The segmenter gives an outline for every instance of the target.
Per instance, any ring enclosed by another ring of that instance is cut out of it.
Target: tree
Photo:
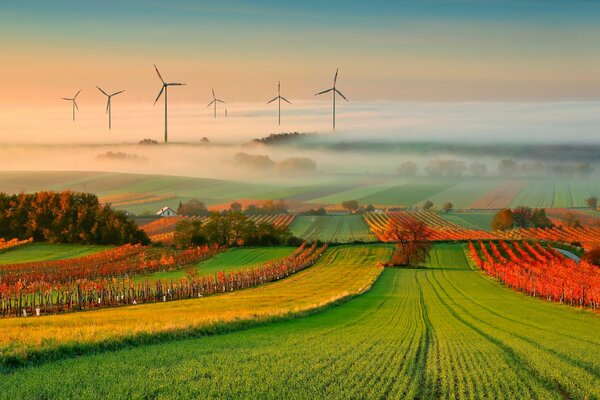
[[[422,208],[425,210],[429,210],[433,208],[434,204],[432,201],[428,200],[426,200],[423,204]]]
[[[202,221],[197,220],[187,219],[183,219],[177,223],[175,228],[174,235],[174,244],[181,246],[196,245],[201,245],[207,243],[207,239],[203,231]]]
[[[600,247],[594,247],[588,251],[583,254],[582,259],[593,264],[597,266],[600,266]]]
[[[519,206],[512,211],[514,219],[514,226],[521,228],[526,228],[530,227],[531,223],[531,218],[533,214],[533,210],[529,207],[523,206]]]
[[[553,226],[553,224],[546,214],[545,209],[534,209],[531,215],[530,222],[534,227],[539,228],[549,228]]]
[[[514,217],[512,211],[509,209],[502,209],[495,214],[492,220],[491,225],[492,230],[498,230],[502,231],[512,229],[514,225]]]
[[[417,164],[411,161],[405,161],[407,162],[403,162],[397,170],[398,174],[402,176],[416,176],[417,174],[418,168]]]
[[[572,212],[566,212],[563,217],[564,225],[565,225],[570,228],[574,228],[581,227],[581,223],[576,214]]]
[[[187,216],[207,216],[209,213],[207,208],[205,204],[201,201],[197,199],[193,198],[186,202],[187,203],[180,204],[177,211],[178,215]]]
[[[389,225],[387,232],[388,236],[396,243],[396,248],[391,261],[394,266],[406,266],[411,265],[416,266],[421,264],[428,259],[432,244],[430,240],[432,232],[423,222],[413,219],[401,225],[394,221]]]
[[[443,206],[442,208],[445,213],[448,213],[452,211],[454,206],[453,203],[449,202],[446,202]]]
[[[501,160],[499,163],[498,169],[500,174],[504,176],[510,176],[516,174],[518,171],[518,165],[516,161],[509,159],[507,160]]]
[[[346,201],[342,201],[341,206],[346,209],[352,212],[356,211],[359,207],[359,204],[357,200],[348,200]]]
[[[242,210],[242,204],[241,204],[238,202],[234,202],[230,204],[230,210],[233,212],[241,212]]]
[[[586,202],[586,205],[592,209],[596,210],[598,207],[598,197],[596,196],[592,196],[588,198],[587,198],[585,202]]]

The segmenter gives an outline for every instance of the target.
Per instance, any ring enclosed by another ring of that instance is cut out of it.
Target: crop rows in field
[[[516,195],[526,186],[526,182],[521,180],[511,180],[509,181],[504,181],[470,204],[467,208],[474,209],[497,209],[509,207]]]
[[[428,211],[420,211],[414,212],[402,211],[400,212],[391,212],[383,214],[377,213],[369,213],[365,214],[365,219],[371,230],[381,241],[390,241],[391,239],[388,233],[391,227],[396,226],[402,227],[411,222],[417,220],[423,222],[430,230],[431,240],[462,240],[485,239],[491,239],[497,237],[492,233],[481,230],[470,229],[460,226],[442,218],[434,212]]]
[[[217,336],[176,341],[79,357],[65,361],[53,361],[13,372],[0,381],[0,391],[10,398],[55,397],[80,397],[88,393],[103,397],[113,397],[125,392],[132,397],[186,397],[279,399],[284,398],[386,398],[395,399],[418,398],[529,398],[552,399],[600,397],[598,368],[600,319],[596,316],[518,295],[469,267],[462,246],[439,245],[434,247],[428,269],[386,269],[369,292],[349,302],[316,315]],[[337,253],[320,264],[334,263],[325,268],[337,268],[343,253]],[[355,268],[364,268],[365,258],[361,258],[348,270],[360,277]],[[358,248],[351,256],[356,257],[364,250]],[[94,374],[84,373],[93,367]]]
[[[493,242],[484,243],[480,241],[477,245],[469,242],[471,256],[476,264],[490,275],[501,281],[513,289],[553,301],[574,305],[590,307],[596,309],[600,303],[600,269],[596,266],[583,260],[578,262],[566,257],[551,247],[544,247],[537,243],[533,244],[515,241],[508,243],[501,241],[497,244]]]
[[[312,309],[366,290],[381,272],[379,264],[388,261],[391,255],[391,247],[383,245],[365,246],[340,246],[327,251],[315,265],[287,279],[281,279],[275,283],[213,297],[172,302],[164,302],[111,309],[100,309],[92,313],[81,313],[39,318],[30,318],[26,321],[28,330],[22,329],[23,319],[0,319],[0,329],[4,334],[0,336],[0,368],[9,356],[23,356],[43,350],[51,352],[62,346],[70,347],[78,345],[84,348],[94,343],[125,340],[131,343],[138,335],[167,334],[171,332],[179,338],[184,330],[211,329],[220,324],[269,318]]]
[[[600,213],[595,213],[593,214],[579,210],[571,209],[546,209],[547,215],[556,226],[569,226],[569,222],[572,223],[574,219],[579,222],[580,225],[587,228],[600,228]]]
[[[554,227],[550,228],[523,228],[506,231],[495,231],[496,237],[509,240],[540,240],[552,242],[556,242],[569,243],[578,242],[584,247],[588,249],[600,244],[600,228],[572,227]]]
[[[293,235],[308,241],[317,241],[337,243],[348,243],[356,241],[368,242],[375,240],[375,236],[371,234],[361,215],[320,215],[318,216],[298,216],[290,227]]]

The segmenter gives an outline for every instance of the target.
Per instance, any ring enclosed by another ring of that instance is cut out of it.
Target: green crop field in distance
[[[357,241],[361,241],[366,242],[375,240],[375,236],[371,233],[369,228],[361,215],[320,215],[316,216],[297,216],[289,228],[293,235],[309,241],[314,241],[319,240],[325,242],[347,243]]]
[[[470,229],[486,230],[487,231],[491,230],[491,222],[494,216],[495,211],[480,211],[474,212],[464,211],[466,212],[442,213],[438,213],[441,217],[451,222]]]
[[[161,398],[258,398],[269,399],[292,398],[445,398],[460,399],[483,398],[529,398],[552,399],[600,397],[600,338],[600,318],[593,313],[528,297],[511,291],[469,266],[462,245],[437,245],[425,269],[386,269],[369,292],[344,304],[315,315],[217,336],[173,341],[54,361],[14,370],[0,380],[0,396],[7,398],[61,398],[104,397]]]
[[[293,247],[261,247],[257,248],[237,248],[229,249],[205,261],[199,263],[194,266],[200,275],[212,275],[221,271],[226,273],[234,271],[259,267],[263,263],[267,261],[279,259],[289,255],[297,248]],[[184,277],[187,272],[182,269],[172,271],[162,272],[139,276],[135,278],[136,281],[151,280],[163,280],[178,279]]]
[[[35,242],[26,245],[0,252],[0,264],[6,264],[55,260],[72,258],[84,256],[102,251],[111,248],[111,246],[89,245],[67,244],[60,244],[39,242]]]

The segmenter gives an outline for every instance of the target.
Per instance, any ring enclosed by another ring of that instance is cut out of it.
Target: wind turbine
[[[169,83],[165,82],[155,64],[154,66],[158,76],[163,84],[159,93],[154,103],[154,106],[161,96],[164,90],[165,96],[164,95],[165,113],[165,129],[164,142],[167,143],[168,141],[168,130],[167,125],[168,127],[167,121],[168,121],[167,117],[168,103],[168,86],[177,86],[186,85],[183,83]]]
[[[327,93],[331,91],[333,92],[333,129],[335,132],[335,126],[336,118],[335,120],[336,104],[336,93],[340,95],[342,98],[348,102],[348,100],[338,89],[337,91],[336,85],[338,73],[338,69],[336,69],[336,71],[332,88],[322,91],[314,95],[316,96]]]
[[[224,103],[226,102],[216,98],[214,88],[212,90],[213,99],[207,106],[207,108],[211,106],[212,105],[214,105],[214,117],[216,120],[217,112],[217,102]]]
[[[280,91],[280,81],[278,81],[278,96],[266,103],[267,105],[275,101],[276,100],[278,100],[278,124],[281,125],[281,100],[283,100],[289,104],[291,104],[292,103],[285,98],[281,96]]]
[[[72,101],[73,115],[73,121],[75,121],[75,110],[76,108],[78,112],[79,110],[79,109],[77,105],[76,100],[77,97],[81,91],[81,88],[73,98],[61,98],[64,100]]]
[[[108,113],[109,117],[109,131],[111,128],[111,110],[112,112],[111,105],[111,99],[112,97],[121,93],[125,91],[123,90],[119,91],[111,94],[110,95],[100,88],[101,87],[96,86],[100,92],[101,91],[106,97],[107,95],[107,105],[106,112]]]

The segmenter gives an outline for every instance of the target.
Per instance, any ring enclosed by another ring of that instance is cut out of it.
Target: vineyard
[[[431,236],[431,240],[439,241],[452,240],[465,240],[488,239],[496,238],[493,234],[482,230],[469,229],[453,223],[444,219],[435,213],[430,211],[419,211],[417,212],[392,212],[384,214],[376,213],[369,213],[365,214],[365,219],[371,230],[381,241],[390,241],[391,239],[388,235],[389,228],[394,225],[403,226],[412,221],[418,220],[424,223],[430,230]]]
[[[372,245],[368,246],[337,247],[327,250],[321,259],[313,266],[286,279],[281,279],[270,285],[261,285],[250,289],[230,292],[218,296],[172,302],[168,301],[110,309],[99,309],[91,313],[68,314],[22,319],[0,319],[0,369],[8,359],[24,359],[43,350],[50,353],[77,345],[84,349],[93,344],[112,342],[134,343],[138,335],[142,338],[157,334],[179,337],[188,330],[192,333],[206,329],[208,333],[215,331],[219,324],[265,319],[309,310],[364,291],[370,286],[383,269],[377,265],[389,259],[392,249],[388,246]],[[27,324],[27,329],[23,329],[23,324]]]
[[[66,397],[118,397],[124,393],[133,398],[220,397],[237,398],[439,398],[466,399],[481,398],[593,399],[600,397],[600,381],[598,369],[600,319],[593,314],[522,296],[470,268],[462,245],[436,245],[426,269],[386,269],[368,293],[324,312],[286,321],[279,321],[223,335],[164,341],[148,346],[142,343],[108,351],[95,350],[62,360],[50,360],[24,368],[11,369],[0,382],[0,392],[6,398]],[[55,320],[52,329],[48,318],[31,319],[28,329],[36,339],[29,338],[17,328],[16,319],[0,321],[0,326],[14,340],[11,351],[25,344],[24,354],[38,342],[45,347],[54,345],[40,338],[40,323],[51,329],[59,340],[99,340],[81,325],[91,323],[92,315],[105,328],[96,335],[118,335],[125,331],[135,331],[135,320],[149,321],[146,329],[163,327],[179,315],[215,312],[213,308],[262,313],[266,304],[278,308],[283,303],[291,305],[300,299],[318,304],[331,286],[340,290],[365,284],[364,274],[373,274],[373,263],[390,253],[373,252],[376,246],[333,248],[313,267],[290,279],[257,288],[198,301],[153,304],[130,311],[124,308],[79,314],[76,322],[70,314]],[[113,319],[119,323],[119,330],[107,320],[109,311],[118,313]],[[348,286],[348,276],[363,281]],[[197,309],[203,302],[210,302],[201,311]],[[0,342],[7,347],[7,339],[0,336]]]
[[[600,301],[600,269],[596,266],[583,261],[578,263],[566,257],[551,247],[543,247],[539,243],[531,244],[525,241],[508,243],[504,241],[483,243],[481,241],[476,245],[469,241],[469,248],[471,256],[476,264],[486,272],[515,290],[552,301],[587,307],[596,309]]]
[[[301,246],[290,255],[281,259],[266,262],[256,268],[227,272],[220,271],[213,275],[202,275],[192,272],[178,281],[147,280],[137,283],[128,279],[117,279],[127,275],[179,268],[192,265],[215,255],[220,249],[206,246],[188,250],[150,253],[142,246],[126,246],[83,258],[54,262],[8,265],[1,266],[0,295],[0,312],[3,317],[37,315],[110,306],[145,303],[157,301],[177,300],[233,291],[281,279],[310,266],[316,262],[326,249],[327,245],[318,247],[316,243],[309,247]]]

